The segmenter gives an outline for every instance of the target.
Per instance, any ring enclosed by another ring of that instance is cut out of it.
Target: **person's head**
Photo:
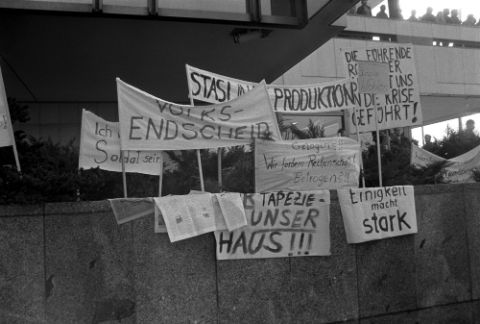
[[[397,127],[399,128],[394,128],[394,134],[397,136],[401,136],[403,133],[403,128]]]
[[[427,134],[426,136],[425,134],[425,143],[431,143],[431,135]]]
[[[474,18],[473,14],[469,14],[467,17],[468,20],[473,20]]]
[[[369,0],[362,0],[361,3],[363,5],[367,5],[368,1]]]
[[[443,15],[446,16],[448,16],[450,12],[451,11],[447,8],[446,7],[443,11]]]
[[[337,132],[337,136],[342,137],[346,134],[344,134],[345,132],[346,131],[342,128],[340,128]]]
[[[475,127],[475,123],[472,119],[468,119],[470,120],[467,120],[466,125],[466,130],[469,131],[473,131]]]
[[[380,12],[385,12],[386,8],[386,6],[385,5],[381,5],[380,10],[382,11]]]
[[[453,17],[457,17],[458,15],[458,10],[454,9],[451,11],[451,16]]]
[[[416,15],[416,10],[412,10],[411,12],[411,16],[415,17]]]
[[[432,14],[433,12],[433,8],[432,7],[428,7],[427,10],[427,12],[428,14]]]

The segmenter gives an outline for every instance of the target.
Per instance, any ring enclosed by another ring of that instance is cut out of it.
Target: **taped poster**
[[[417,225],[414,194],[414,190],[413,186],[395,186],[389,187],[351,189],[341,189],[337,190],[348,243],[357,243],[417,233]]]
[[[0,147],[9,146],[14,146],[14,134],[9,111],[8,102],[6,94],[5,87],[1,70],[0,71]]]
[[[358,187],[360,168],[360,145],[352,139],[344,137],[324,138],[278,142],[271,142],[257,141],[255,147],[255,192],[286,190],[306,190],[335,189],[347,187]]]
[[[319,191],[287,191],[247,194],[243,194],[243,202],[247,217],[248,226],[231,232],[223,231],[215,231],[217,260],[266,258],[312,256],[323,256],[330,255],[330,233],[329,229],[330,219],[330,194],[328,190]]]
[[[84,109],[82,112],[82,123],[80,141],[79,164],[79,169],[99,168],[103,170],[122,172],[122,158],[120,150],[120,138],[118,122],[113,122],[107,121]],[[163,152],[123,151],[123,157],[126,172],[133,172],[154,175],[161,175],[163,168]]]
[[[409,44],[377,44],[379,45],[363,48],[342,49],[347,77],[352,80],[358,81],[359,73],[359,61],[367,61],[388,64],[388,92],[384,94],[374,93],[358,93],[358,108],[353,111],[349,120],[351,133],[355,133],[357,124],[360,132],[376,131],[375,114],[377,108],[377,118],[379,130],[410,126],[422,125],[423,119],[420,98],[420,89],[416,70],[413,46]]]
[[[472,183],[476,182],[475,177],[474,171],[476,170],[480,172],[480,146],[478,146],[473,149],[461,155],[454,158],[448,160],[446,164],[442,169],[440,173],[441,175],[441,179],[443,183]]]
[[[120,121],[121,145],[122,150],[140,150],[144,151],[157,150],[177,150],[211,148],[215,148],[249,144],[255,139],[282,140],[276,117],[271,108],[265,86],[261,84],[245,95],[223,104],[194,107],[174,104],[155,97],[129,85],[117,79],[118,100]]]
[[[436,155],[430,152],[419,147],[412,143],[411,146],[411,158],[410,165],[417,168],[423,168],[428,167],[436,163],[446,161],[446,159]]]
[[[276,112],[288,114],[307,114],[322,113],[354,108],[358,99],[357,86],[356,81],[349,79],[343,79],[334,81],[305,85],[267,85],[267,90],[273,110]],[[212,103],[222,103],[233,99],[244,94],[254,88],[258,84],[232,78],[196,68],[187,65],[186,68],[188,81],[191,94],[194,99]]]
[[[147,216],[154,216],[154,203],[153,198],[147,198],[124,198],[110,199],[108,200],[110,204],[116,220],[117,224],[121,224],[137,219]]]

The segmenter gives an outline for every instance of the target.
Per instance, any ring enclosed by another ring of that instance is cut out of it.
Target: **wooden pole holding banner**
[[[203,170],[202,166],[200,150],[198,148],[196,151],[197,155],[197,159],[199,172],[200,182],[201,191],[205,191],[204,181],[203,176]],[[187,77],[188,95],[190,100],[190,104],[193,108],[194,104],[193,97],[189,80],[188,79],[188,74]],[[186,65],[186,69],[187,71],[187,67]]]
[[[382,175],[382,171],[381,154],[381,150],[380,139],[378,121],[378,110],[379,104],[380,104],[377,96],[375,96],[375,117],[374,115],[375,120],[376,134],[377,152],[378,168],[379,186],[383,188]]]
[[[125,167],[125,162],[123,157],[124,153],[124,151],[122,150],[120,150],[120,154],[122,170],[123,189],[124,194],[124,198],[128,198],[127,189],[127,185]]]
[[[360,153],[359,160],[360,158],[360,163],[362,186],[364,188],[366,187],[365,182],[364,171],[362,153],[362,149],[361,142],[359,134],[358,124],[358,120],[355,121],[355,125],[356,131],[357,141],[360,145]],[[356,108],[354,109],[355,113],[355,118],[357,118],[358,114],[358,108]]]
[[[159,189],[158,187],[159,191],[158,196],[161,197],[162,195],[163,176],[163,159],[162,157],[161,166],[161,171],[159,177]]]
[[[217,162],[218,180],[218,188],[219,192],[222,192],[223,190],[222,171],[222,164],[223,148],[218,148],[217,153]]]

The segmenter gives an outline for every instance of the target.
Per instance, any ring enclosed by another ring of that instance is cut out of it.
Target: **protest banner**
[[[18,172],[21,172],[21,170],[15,140],[12,122],[11,121],[10,115],[4,82],[2,72],[0,69],[0,147],[9,146],[13,146],[13,150],[16,164]]]
[[[440,173],[441,177],[441,181],[444,183],[472,183],[476,182],[474,173],[474,169],[480,172],[480,146],[478,146],[473,149],[457,157],[448,160],[446,164],[442,169]]]
[[[346,187],[358,187],[360,171],[360,145],[352,139],[344,137],[324,138],[267,143],[257,140],[255,147],[255,192],[286,190],[305,190],[334,189]]]
[[[164,101],[129,85],[117,78],[118,101],[120,121],[121,145],[121,150],[178,150],[225,147],[248,144],[257,139],[282,140],[276,117],[271,108],[265,86],[261,84],[243,96],[223,104],[193,107],[184,105],[179,105]]]
[[[408,44],[380,44],[375,47],[343,49],[342,54],[345,60],[346,75],[350,80],[358,81],[359,75],[359,61],[367,61],[388,64],[388,93],[379,95],[380,100],[375,100],[375,93],[359,93],[357,99],[358,108],[351,114],[349,122],[351,131],[355,132],[357,124],[360,132],[372,131],[376,130],[375,120],[377,119],[379,130],[409,126],[422,125],[423,120],[420,99],[420,93],[418,79],[416,72],[413,46]],[[376,101],[382,104],[377,106]]]
[[[417,168],[423,168],[428,167],[433,164],[445,161],[447,160],[430,152],[419,147],[412,143],[411,146],[411,156],[410,165]]]
[[[119,123],[107,121],[92,113],[84,109],[82,112],[81,135],[80,139],[79,168],[88,169],[97,167],[103,170],[122,172],[122,158],[120,150],[120,144]],[[163,157],[161,152],[124,151],[123,156],[126,172],[133,172],[154,175],[161,175],[163,168]]]
[[[320,191],[287,191],[247,194],[243,194],[243,202],[247,217],[248,226],[231,232],[223,231],[215,231],[216,245],[217,260],[243,259],[310,256],[321,256],[330,255],[330,233],[329,229],[330,217],[329,211],[330,205],[330,194],[328,190]]]
[[[267,89],[272,107],[275,112],[297,114],[305,114],[322,113],[354,108],[358,99],[357,86],[356,81],[348,79],[327,82],[307,85],[267,85]],[[222,103],[233,99],[253,89],[258,84],[228,77],[186,65],[188,83],[191,90],[190,94],[193,99],[213,103]]]
[[[349,243],[358,243],[398,236],[417,233],[417,226],[415,206],[414,191],[413,186],[394,186],[390,187],[365,188],[357,189],[341,189],[337,190],[348,244]]]

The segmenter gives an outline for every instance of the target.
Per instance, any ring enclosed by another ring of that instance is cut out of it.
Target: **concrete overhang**
[[[17,9],[0,9],[0,45],[1,65],[8,95],[23,102],[116,102],[115,78],[119,77],[127,82],[166,100],[181,103],[188,103],[185,67],[186,63],[197,67],[244,80],[271,82],[345,28],[341,18],[358,0],[328,0],[301,26],[296,27],[271,24],[253,26],[236,21],[189,19],[177,19],[159,16],[148,17],[138,16],[95,14]],[[239,28],[243,29],[254,28],[270,31],[266,37],[238,43],[233,42],[232,31]]]

